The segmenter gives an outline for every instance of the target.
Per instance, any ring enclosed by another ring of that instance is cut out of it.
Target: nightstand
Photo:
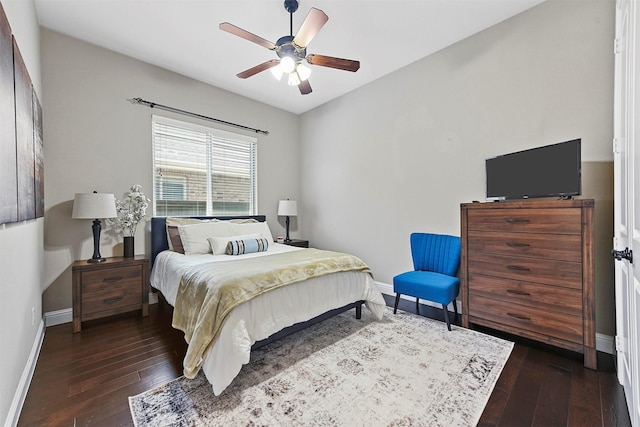
[[[92,263],[85,261],[75,261],[72,266],[72,275],[73,287],[72,291],[73,307],[73,333],[80,332],[82,322],[136,310],[141,310],[143,316],[148,316],[149,270],[149,260],[143,256],[137,256],[133,258],[113,257],[99,263]]]
[[[309,240],[292,239],[288,242],[282,242],[285,244],[291,246],[307,248],[309,247]]]

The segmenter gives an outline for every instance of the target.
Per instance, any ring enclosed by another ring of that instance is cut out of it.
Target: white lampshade
[[[278,207],[278,216],[297,216],[297,202],[292,200],[280,200]]]
[[[298,72],[292,71],[294,72],[289,73],[288,81],[288,85],[291,86],[296,86],[300,84],[300,79],[297,73]]]
[[[284,72],[283,71],[280,65],[278,65],[271,67],[270,70],[273,75],[277,80],[281,80],[282,77]]]
[[[114,194],[104,193],[95,193],[76,193],[73,206],[72,218],[79,219],[90,219],[113,218],[117,216]]]
[[[296,71],[301,81],[306,81],[309,77],[311,73],[311,69],[307,67],[304,64],[300,63],[296,66]]]
[[[281,68],[284,73],[290,73],[295,70],[296,62],[292,58],[288,56],[283,56],[285,57],[282,57],[279,64]]]

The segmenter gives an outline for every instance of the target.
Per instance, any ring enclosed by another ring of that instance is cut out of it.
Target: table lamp
[[[289,234],[290,216],[297,216],[297,201],[288,200],[280,200],[278,207],[278,216],[286,216],[286,235],[285,242],[290,242],[291,240]]]
[[[94,242],[94,250],[92,258],[86,261],[91,262],[102,262],[106,260],[100,254],[99,250],[101,226],[100,218],[113,218],[117,216],[115,204],[115,198],[113,194],[103,193],[98,193],[94,191],[93,193],[76,193],[73,206],[72,218],[77,219],[93,219],[93,223],[92,227]]]

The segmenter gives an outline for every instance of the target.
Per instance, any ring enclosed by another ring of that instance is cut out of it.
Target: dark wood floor
[[[145,391],[181,375],[181,361],[186,349],[181,333],[171,328],[171,308],[162,304],[150,306],[150,317],[143,318],[136,314],[124,315],[111,319],[84,323],[82,332],[74,335],[70,323],[47,328],[36,370],[19,421],[19,426],[127,426],[132,425],[128,404],[128,397]],[[484,411],[479,426],[631,426],[622,389],[617,383],[611,356],[599,353],[599,372],[583,368],[580,355],[554,350],[529,342],[517,342]],[[420,315],[442,319],[441,311],[427,306],[420,306]],[[415,313],[415,303],[402,300],[400,308]]]

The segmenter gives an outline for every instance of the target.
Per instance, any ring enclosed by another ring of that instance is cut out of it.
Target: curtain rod
[[[201,119],[207,120],[226,125],[266,135],[270,134],[268,131],[257,129],[242,125],[194,113],[172,107],[144,100],[140,98],[132,98],[126,100],[134,104],[146,105],[151,108],[156,108],[193,117]]]

